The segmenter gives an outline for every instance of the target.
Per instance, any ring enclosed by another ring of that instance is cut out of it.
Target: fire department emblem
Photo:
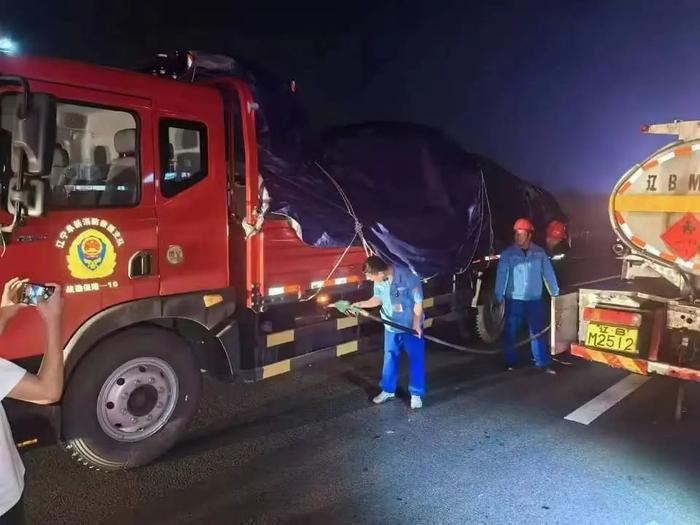
[[[68,269],[73,277],[79,279],[97,279],[107,277],[113,273],[116,266],[116,252],[114,244],[108,236],[96,229],[87,229],[79,234],[70,245],[67,257]]]

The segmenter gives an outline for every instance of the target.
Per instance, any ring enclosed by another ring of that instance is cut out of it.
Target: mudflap
[[[36,446],[57,444],[61,429],[61,408],[59,404],[49,405],[38,405],[6,398],[3,402],[12,430],[13,437],[19,449]]]
[[[552,298],[550,317],[551,321],[550,338],[550,350],[552,355],[558,355],[569,350],[572,343],[578,342],[578,320],[579,316],[578,307],[578,291],[574,292]]]

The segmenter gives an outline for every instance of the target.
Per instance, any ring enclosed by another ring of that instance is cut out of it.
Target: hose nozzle
[[[360,308],[354,307],[349,301],[345,300],[340,300],[336,302],[329,304],[328,307],[333,307],[337,309],[340,313],[345,315],[352,316],[362,315],[366,313]]]

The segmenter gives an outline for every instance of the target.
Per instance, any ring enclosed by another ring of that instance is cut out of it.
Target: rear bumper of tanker
[[[683,380],[700,382],[700,370],[678,366],[637,358],[625,356],[615,353],[609,352],[572,343],[570,349],[572,355],[591,361],[603,364],[614,368],[618,368],[626,370],[632,373],[643,375],[661,375]]]
[[[700,331],[696,330],[700,322],[700,308],[676,298],[642,292],[626,288],[621,282],[619,287],[604,290],[584,289],[555,299],[552,303],[552,353],[556,355],[567,351],[577,357],[641,375],[660,375],[688,381],[700,381]]]

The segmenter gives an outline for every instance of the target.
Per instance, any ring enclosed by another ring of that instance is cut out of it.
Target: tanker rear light
[[[586,307],[583,312],[583,321],[626,326],[635,327],[641,326],[642,320],[642,314],[635,312],[631,312],[607,309]]]

